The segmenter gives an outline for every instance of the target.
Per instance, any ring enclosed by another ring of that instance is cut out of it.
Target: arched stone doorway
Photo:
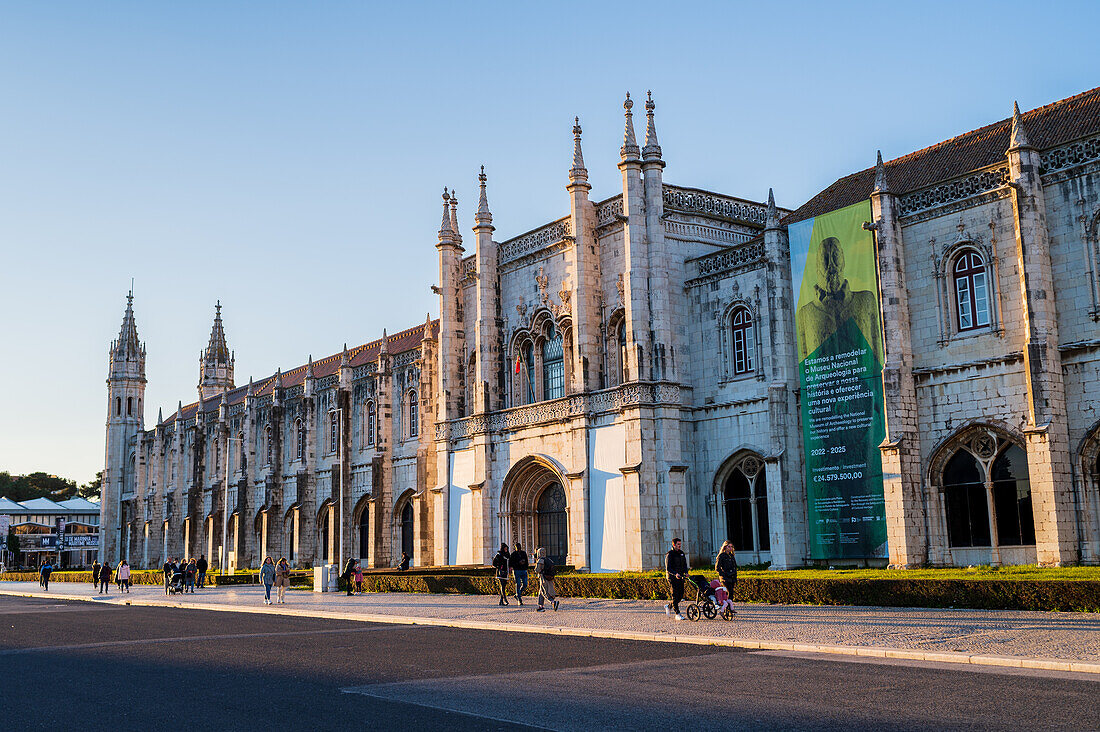
[[[716,475],[714,487],[715,493],[714,497],[716,536],[715,551],[727,540],[732,542],[741,562],[761,563],[770,559],[770,530],[765,462],[757,452],[742,450],[730,457],[721,467]]]
[[[555,563],[565,564],[569,556],[569,511],[566,482],[556,467],[548,460],[535,455],[519,461],[509,472],[503,486],[499,514],[502,541],[510,544],[519,541],[533,557],[538,547],[544,547]]]
[[[1100,422],[1096,422],[1088,432],[1077,451],[1077,501],[1081,527],[1081,562],[1088,564],[1100,564]]]

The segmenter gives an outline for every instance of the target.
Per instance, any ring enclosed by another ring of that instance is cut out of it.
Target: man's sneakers
[[[553,610],[556,611],[558,610],[559,602],[556,598],[554,601],[553,599]]]
[[[675,618],[677,621],[681,621],[685,619],[684,618],[681,614],[677,614],[676,613]]]

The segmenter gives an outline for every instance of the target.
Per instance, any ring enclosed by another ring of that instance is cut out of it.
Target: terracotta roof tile
[[[389,354],[394,355],[417,348],[424,339],[425,323],[386,337]],[[381,345],[381,338],[347,350],[353,367],[377,360]],[[313,361],[314,378],[329,376],[338,372],[342,356],[342,350],[333,355]],[[304,382],[308,364],[303,364],[282,373],[282,384],[284,388],[300,385]],[[255,396],[271,394],[276,376],[272,375],[255,381],[253,385]],[[234,405],[244,401],[248,385],[234,387],[228,394],[228,405]],[[202,408],[204,412],[218,411],[221,401],[221,394],[203,401]],[[183,406],[182,414],[184,420],[194,418],[200,404],[196,402]],[[431,325],[431,338],[438,334],[438,320],[432,320]],[[170,424],[175,421],[176,413],[172,412],[161,424]]]
[[[1011,129],[1011,118],[1007,118],[887,162],[887,179],[892,193],[902,194],[917,190],[1005,161]],[[1021,114],[1031,144],[1041,150],[1061,145],[1080,138],[1100,133],[1100,87]],[[784,225],[793,223],[856,203],[869,197],[873,186],[874,171],[871,167],[837,180],[783,220]]]

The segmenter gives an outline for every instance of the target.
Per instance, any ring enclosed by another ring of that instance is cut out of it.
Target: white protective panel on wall
[[[590,506],[591,572],[620,571],[627,568],[626,555],[625,484],[620,468],[625,464],[625,425],[610,425],[589,430],[589,484]]]
[[[474,457],[472,449],[452,453],[450,457],[450,483],[448,487],[449,502],[448,555],[448,564],[474,564],[472,496],[469,486],[473,483],[474,473]]]

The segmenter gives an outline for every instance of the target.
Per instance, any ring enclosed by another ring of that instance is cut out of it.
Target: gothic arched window
[[[339,443],[339,422],[338,420],[340,412],[334,410],[329,413],[329,450],[330,454],[334,454],[338,451]]]
[[[976,452],[964,447],[958,449],[947,462],[943,472],[943,489],[947,517],[949,545],[955,547],[1017,546],[1035,544],[1035,532],[1026,454],[1019,445],[974,440]],[[989,510],[991,504],[996,522],[995,543]]]
[[[127,397],[127,416],[132,416],[133,410],[133,397]]]
[[[266,463],[268,465],[272,464],[273,456],[273,438],[272,429],[269,425],[265,430],[265,441]]]
[[[968,249],[958,256],[954,263],[953,274],[957,322],[959,332],[979,329],[990,325],[989,310],[989,296],[985,262],[979,253]]]
[[[116,416],[121,416],[121,406],[122,402],[121,401],[121,397],[116,397]]]
[[[368,401],[366,407],[365,444],[369,446],[374,446],[376,439],[376,409],[374,401]]]
[[[299,419],[295,422],[296,430],[296,460],[303,460],[305,456],[306,438],[305,425],[303,420]]]
[[[752,372],[755,367],[755,345],[754,328],[752,315],[746,307],[739,307],[734,312],[731,319],[732,371],[734,375],[738,375]]]
[[[240,470],[242,473],[247,470],[247,451],[243,431],[238,433],[237,438]]]
[[[408,433],[409,437],[416,437],[419,433],[419,411],[418,394],[415,389],[409,391],[407,396],[408,404]]]
[[[542,346],[543,372],[543,384],[544,400],[556,399],[564,396],[564,357],[563,340],[560,332],[552,326]]]

